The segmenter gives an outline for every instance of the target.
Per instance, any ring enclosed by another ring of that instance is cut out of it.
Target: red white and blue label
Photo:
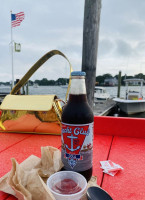
[[[86,153],[88,154],[89,150],[92,154],[93,140],[93,123],[85,124],[78,124],[78,125],[62,123],[62,132],[61,136],[62,140],[62,148],[64,153],[63,158],[63,159],[67,159],[67,162],[68,164],[72,169],[77,165],[78,161],[82,161],[84,164],[84,157]]]

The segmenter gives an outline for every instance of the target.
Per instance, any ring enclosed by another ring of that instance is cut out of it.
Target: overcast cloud
[[[1,5],[0,24],[0,81],[11,81],[11,53],[9,45],[11,39],[10,28],[11,24],[10,17],[10,11],[12,10],[14,14],[24,10],[25,18],[19,27],[13,28],[13,37],[14,41],[21,44],[22,52],[14,54],[14,70],[15,78],[21,78],[36,61],[47,52],[53,49],[57,49],[63,52],[69,59],[73,66],[73,70],[81,70],[82,52],[83,25],[84,5],[84,0],[28,0],[6,0],[4,1],[0,0]],[[100,23],[99,43],[98,54],[97,71],[96,75],[107,73],[115,75],[121,70],[123,74],[133,75],[139,73],[145,73],[145,0],[102,0],[102,7]],[[69,73],[69,67],[66,61],[58,55],[48,61],[33,75],[32,80],[45,78],[50,79],[56,79],[60,77],[68,77]]]

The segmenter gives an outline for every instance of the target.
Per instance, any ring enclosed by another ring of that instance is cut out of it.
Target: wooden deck
[[[145,200],[145,192],[144,188],[145,182],[144,178],[145,170],[145,119],[140,119],[105,117],[95,117],[94,134],[94,140],[93,163],[93,175],[97,176],[97,183],[103,188],[112,196],[113,200]],[[61,149],[61,141],[60,136],[48,135],[41,135],[6,133],[0,133],[0,178],[11,169],[11,158],[13,157],[20,163],[32,154],[40,157],[41,152],[40,151],[40,146],[53,146]],[[125,169],[113,177],[102,173],[99,161],[105,160],[109,159],[119,164]],[[2,192],[0,192],[0,200],[16,200],[16,198],[12,196]]]
[[[94,106],[93,109],[94,115],[99,116],[104,116],[105,114],[105,117],[108,113],[116,104],[112,99],[107,99],[109,100],[97,100],[94,102]]]

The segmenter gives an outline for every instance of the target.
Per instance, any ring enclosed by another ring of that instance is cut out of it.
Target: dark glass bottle
[[[64,106],[62,116],[62,132],[61,136],[62,140],[62,151],[61,149],[62,155],[62,161],[64,165],[64,169],[66,170],[70,170],[78,172],[85,176],[88,182],[92,175],[92,164],[93,142],[93,126],[94,116],[92,111],[87,101],[85,81],[85,72],[76,71],[71,73],[71,86],[68,103]]]

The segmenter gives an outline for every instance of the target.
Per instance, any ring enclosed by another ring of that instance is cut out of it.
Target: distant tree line
[[[9,86],[10,84],[10,82],[0,82],[0,86],[1,85]]]
[[[41,79],[43,80],[34,80],[36,81],[29,80],[29,85],[32,85],[37,84],[41,86],[49,86],[60,85],[64,85],[68,84],[69,80],[70,79],[64,78],[59,78],[55,81],[56,80],[49,80],[46,78]],[[3,85],[8,86],[12,84],[9,82],[0,82],[0,85]],[[16,80],[15,83],[16,85]]]
[[[68,84],[69,80],[68,78],[59,78],[56,80],[49,80],[46,78],[41,79],[43,80],[34,80],[36,81],[29,80],[29,85],[37,84],[41,86],[49,86],[60,85],[64,85]],[[110,78],[114,78],[118,79],[118,75],[112,76],[112,75],[108,73],[106,74],[100,75],[96,77],[96,83],[98,83],[98,85],[102,85],[104,84],[104,80]],[[131,76],[123,75],[121,78],[121,85],[125,85],[124,83],[124,79],[132,78],[136,78],[143,79],[145,80],[145,75],[141,73],[137,74],[133,76]],[[12,83],[8,82],[0,82],[0,85],[2,85],[8,86]]]
[[[97,76],[96,79],[96,84],[100,85],[104,85],[104,83],[105,79],[112,78],[116,78],[118,81],[118,75],[112,76],[112,75],[108,73],[106,74]],[[138,74],[137,74],[133,76],[129,76],[125,75],[121,76],[121,85],[125,85],[124,79],[128,79],[135,78],[144,79],[145,81],[145,75],[141,73],[140,73]]]
[[[34,82],[30,81],[29,83],[33,85],[35,83],[41,86],[49,86],[60,85],[64,85],[68,84],[69,80],[70,79],[64,78],[60,78],[55,81],[56,80],[47,80],[47,78],[43,78],[42,80],[35,80]]]

